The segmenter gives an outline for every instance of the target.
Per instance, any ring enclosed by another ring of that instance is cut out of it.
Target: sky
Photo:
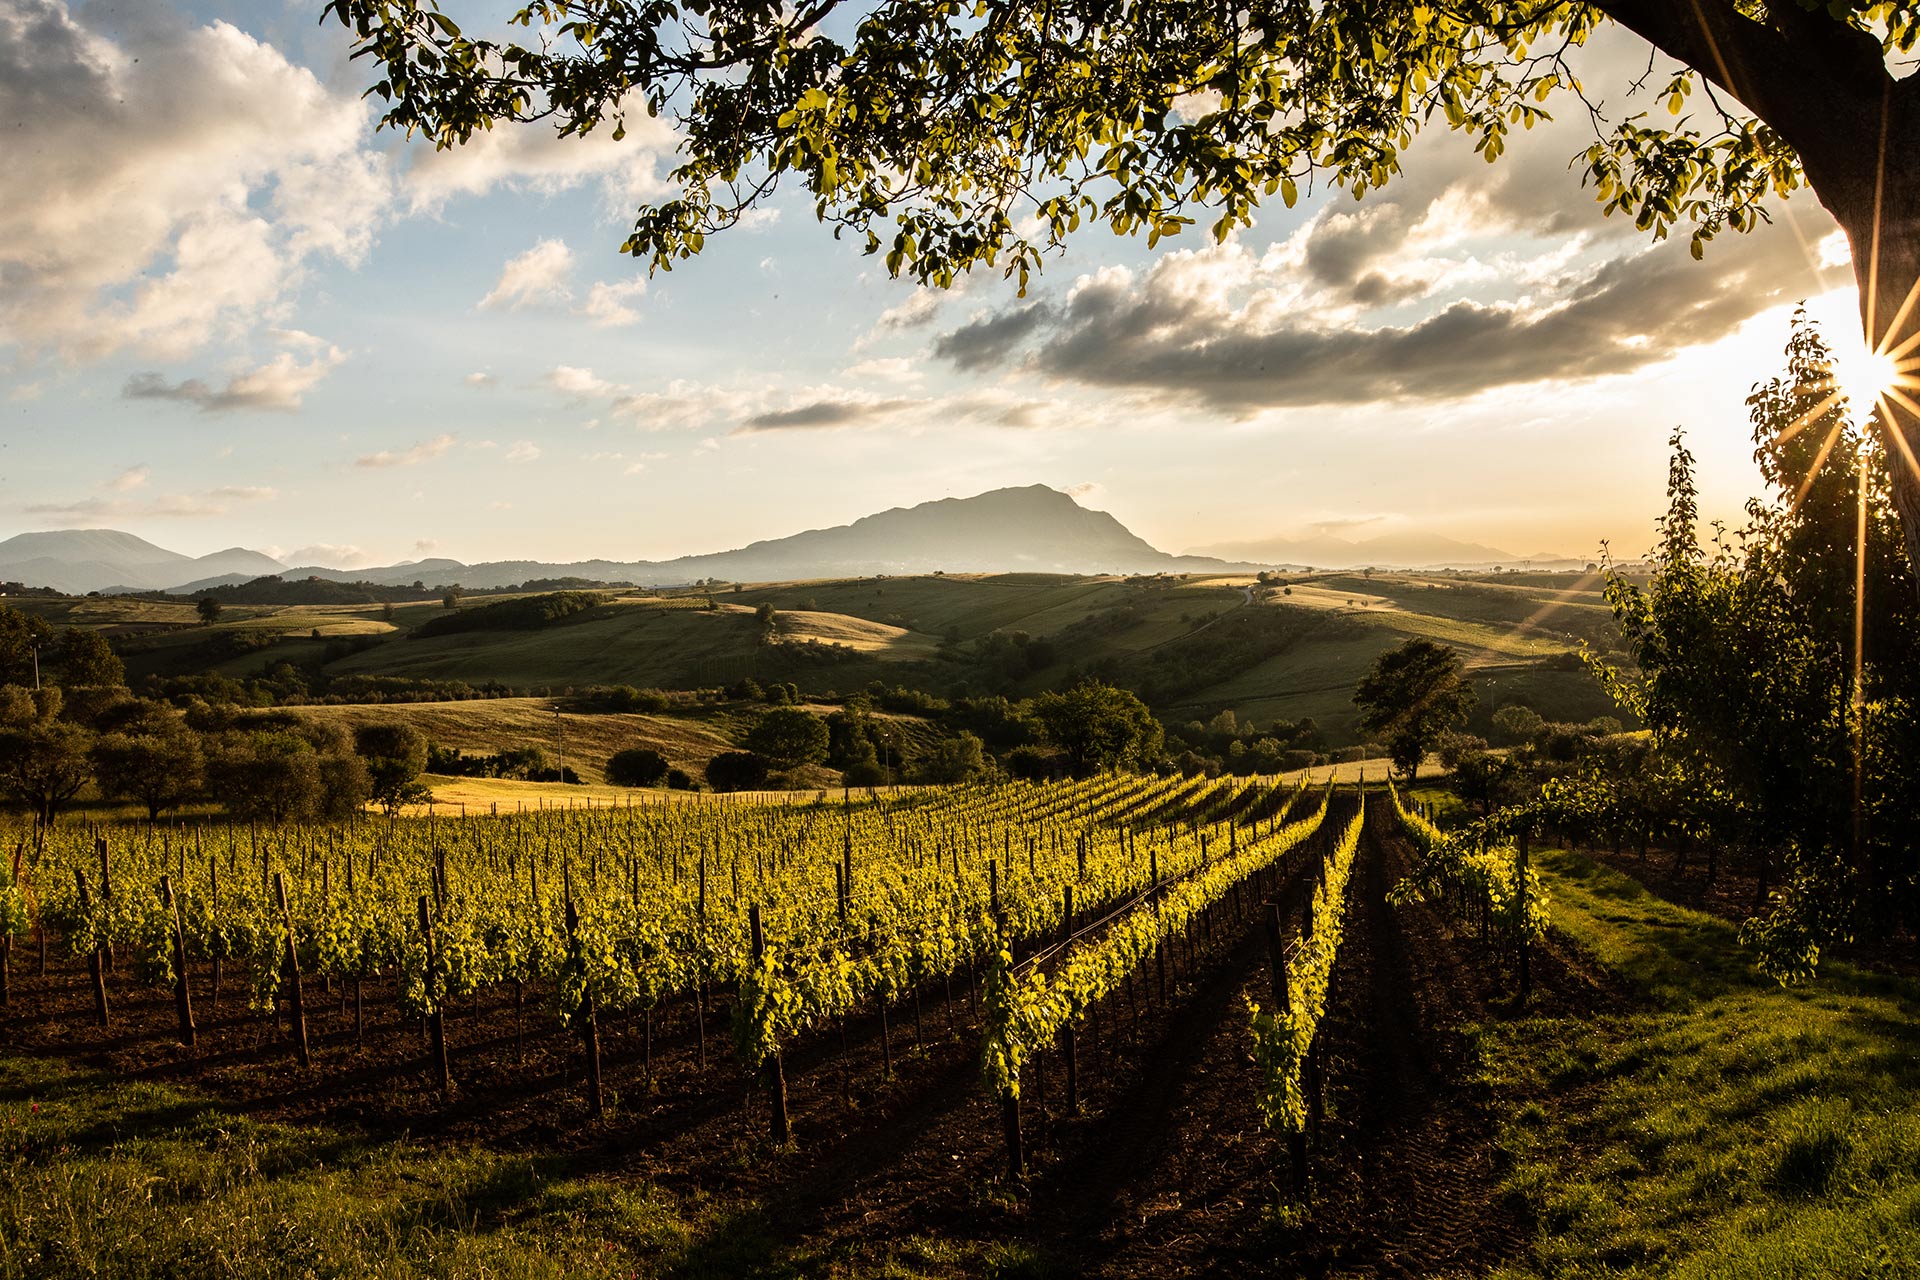
[[[541,125],[503,129],[444,153],[378,130],[343,29],[317,23],[319,0],[0,1],[0,126],[9,191],[0,205],[0,535],[50,528],[118,528],[193,555],[239,544],[300,563],[349,568],[425,557],[647,560],[728,548],[918,502],[1037,482],[1068,491],[1165,550],[1232,549],[1277,538],[1431,533],[1529,554],[1640,554],[1662,507],[1668,433],[1682,426],[1700,460],[1703,515],[1734,520],[1757,484],[1743,399],[1779,368],[1791,310],[1804,300],[1837,345],[1858,344],[1851,266],[1831,218],[1804,194],[1755,234],[1715,240],[1703,262],[1602,213],[1568,161],[1593,138],[1581,112],[1517,136],[1490,167],[1457,135],[1424,136],[1393,183],[1361,201],[1321,190],[1221,244],[1082,232],[1021,297],[991,270],[944,294],[903,282],[816,223],[803,193],[789,191],[670,273],[652,276],[618,250],[637,203],[664,194],[676,139],[665,123],[562,141]],[[1610,114],[1660,107],[1623,96],[1647,48],[1614,33],[1587,51],[1582,77]]]

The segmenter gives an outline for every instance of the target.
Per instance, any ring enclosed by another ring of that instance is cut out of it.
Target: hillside
[[[601,684],[697,690],[751,679],[794,683],[812,695],[842,694],[880,681],[950,697],[968,694],[1027,696],[1091,674],[1134,690],[1170,725],[1209,719],[1224,709],[1257,723],[1313,719],[1333,746],[1359,741],[1352,689],[1375,656],[1415,635],[1459,648],[1480,696],[1473,723],[1483,734],[1493,709],[1525,700],[1550,719],[1581,721],[1616,712],[1574,655],[1583,643],[1604,654],[1617,643],[1596,575],[1327,574],[1292,575],[1265,587],[1250,576],[944,575],[782,581],[706,593],[600,594],[597,604],[527,630],[447,628],[451,616],[439,601],[378,605],[228,607],[212,628],[199,623],[191,605],[106,598],[20,603],[56,623],[100,628],[116,638],[133,679],[213,674],[247,680],[290,668],[315,693],[336,687],[353,699],[384,680],[540,692]],[[477,619],[504,598],[495,596],[461,606]],[[777,613],[770,633],[755,614],[763,604]]]

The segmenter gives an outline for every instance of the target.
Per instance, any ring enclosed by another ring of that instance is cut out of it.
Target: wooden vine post
[[[770,1138],[777,1145],[786,1145],[791,1139],[782,1053],[776,1045],[766,1057],[764,1064],[769,1101]],[[752,958],[756,973],[764,958],[765,946],[760,906],[752,903],[749,908],[749,917]]]
[[[1003,1091],[1000,1099],[1003,1125],[1008,1155],[1008,1182],[1015,1184],[1022,1182],[1024,1175],[1024,1157],[1018,1084],[1016,1080]],[[996,863],[989,861],[990,913],[995,933],[995,956],[1000,955],[1007,924],[1002,913]]]
[[[196,1029],[192,1012],[181,906],[174,891],[171,877],[163,875],[161,881],[162,902],[171,922],[171,945],[174,974],[174,993],[179,1030],[184,1044],[191,1049],[196,1043]]]
[[[290,987],[291,1010],[298,1060],[303,1067],[310,1065],[311,1061],[304,1006],[301,975],[295,941],[295,934],[282,872],[273,872],[273,886],[285,929],[286,947],[283,960],[282,981]]]
[[[97,943],[89,957],[89,972],[94,995],[97,1023],[103,1028],[110,1026],[109,1008],[104,978],[104,960],[101,947]],[[75,873],[80,910],[83,916],[90,916],[92,911],[92,898],[85,871],[76,866]]]
[[[1528,897],[1529,849],[1530,828],[1523,824],[1517,834],[1516,856],[1517,862],[1516,888],[1517,902],[1519,1004],[1524,1006],[1530,998],[1530,933],[1528,923],[1529,902]]]
[[[1066,1080],[1066,1110],[1068,1115],[1078,1115],[1080,1110],[1077,1086],[1077,1054],[1076,1033],[1073,1020],[1069,1017],[1062,1028],[1064,1040],[1063,1051]],[[1063,948],[1070,942],[1074,931],[1074,886],[1065,886],[1061,944]]]
[[[604,1099],[597,1017],[597,1002],[590,987],[583,992],[581,1011],[581,1032],[587,1071],[587,1098],[590,1114],[595,1120],[604,1116]],[[572,893],[570,873],[564,869],[564,915],[570,951],[576,964],[580,963],[577,910]]]
[[[434,977],[437,967],[437,951],[432,925],[430,895],[423,894],[418,897],[417,913],[425,950],[425,970],[423,974],[423,988],[432,1010],[427,1019],[430,1057],[438,1092],[444,1095],[450,1091],[450,1074],[446,1049],[441,1001],[434,989]]]

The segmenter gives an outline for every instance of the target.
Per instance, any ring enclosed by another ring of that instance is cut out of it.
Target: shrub
[[[736,751],[717,754],[707,763],[705,777],[715,790],[725,792],[756,789],[766,784],[770,770],[769,761],[750,752]]]
[[[657,785],[668,775],[670,766],[666,756],[651,748],[639,747],[618,751],[608,761],[605,771],[606,780],[613,785],[635,787],[649,787]]]

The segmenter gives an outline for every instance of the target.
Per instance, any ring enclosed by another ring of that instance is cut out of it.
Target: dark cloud
[[[198,405],[204,408],[210,407],[217,394],[209,385],[197,378],[190,378],[177,383],[170,383],[158,372],[149,371],[133,374],[127,380],[122,391],[123,398],[181,401]]]
[[[736,430],[736,435],[795,429],[830,429],[857,425],[912,406],[918,402],[906,398],[873,402],[825,400],[814,401],[783,410],[765,412],[746,419]]]
[[[1043,323],[1055,317],[1055,308],[1047,302],[1035,302],[1013,307],[971,322],[936,339],[933,347],[934,355],[952,362],[961,371],[975,371],[1003,362],[1014,349]]]
[[[1497,387],[1626,373],[1665,359],[1681,348],[1717,341],[1765,307],[1814,291],[1798,243],[1786,232],[1769,230],[1696,264],[1680,239],[1562,277],[1525,305],[1461,300],[1407,326],[1333,327],[1302,312],[1274,327],[1163,274],[1165,263],[1141,281],[1115,272],[1081,282],[1068,305],[1025,343],[1000,343],[999,358],[1050,376],[1089,385],[1147,390],[1237,414],[1275,407],[1460,398]]]

